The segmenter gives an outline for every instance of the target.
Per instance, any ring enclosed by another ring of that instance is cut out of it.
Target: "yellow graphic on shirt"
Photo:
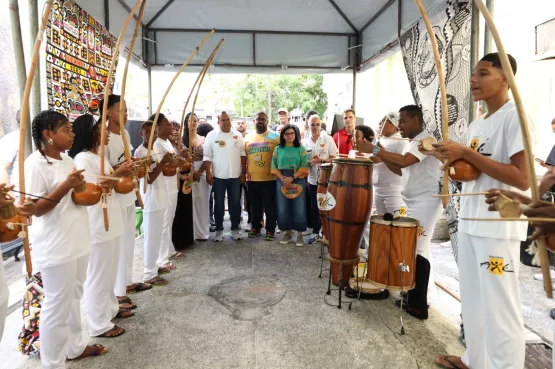
[[[253,163],[256,167],[263,168],[265,164],[265,162],[263,159],[261,154],[255,154],[252,159],[253,161]]]
[[[470,148],[475,151],[478,151],[479,146],[480,142],[480,139],[478,138],[473,138],[470,142]]]
[[[499,275],[503,275],[504,269],[504,258],[500,257],[491,257],[490,255],[489,259],[489,263],[488,270],[491,274]]]
[[[424,233],[424,230],[422,226],[419,226],[418,229],[418,237],[422,237]]]
[[[224,140],[220,140],[217,142],[219,147],[222,148],[226,147],[226,141]]]
[[[403,217],[407,216],[407,208],[405,207],[403,207],[399,209],[399,216]]]

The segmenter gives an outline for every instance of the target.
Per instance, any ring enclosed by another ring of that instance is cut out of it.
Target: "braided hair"
[[[44,142],[42,134],[44,130],[47,130],[55,132],[60,126],[69,120],[62,114],[53,110],[45,110],[40,113],[33,119],[32,124],[32,137],[35,145],[38,150],[45,158],[48,164],[53,164],[49,161],[42,148]]]
[[[73,123],[73,131],[75,135],[72,147],[69,151],[69,156],[73,158],[78,154],[85,151],[89,151],[98,147],[100,142],[100,126],[99,122],[96,122],[93,116],[88,114],[85,114],[78,117]]]

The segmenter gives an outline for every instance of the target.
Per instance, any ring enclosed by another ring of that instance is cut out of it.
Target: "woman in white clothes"
[[[101,345],[86,346],[82,336],[80,303],[90,254],[89,218],[86,208],[75,204],[71,198],[71,190],[84,184],[82,171],[76,171],[73,160],[63,152],[70,149],[73,143],[74,135],[69,120],[61,114],[53,111],[42,111],[32,122],[32,135],[35,145],[38,149],[27,158],[25,164],[26,191],[35,195],[49,198],[54,202],[42,199],[33,200],[38,208],[32,221],[37,233],[33,245],[33,262],[41,272],[45,296],[41,312],[41,362],[44,369],[65,368],[65,360],[105,354],[109,350]]]
[[[135,305],[127,295],[130,292],[141,292],[152,288],[151,285],[133,281],[133,270],[136,214],[135,203],[137,197],[135,191],[125,194],[117,194],[118,201],[121,208],[122,219],[123,223],[123,235],[119,237],[120,243],[120,252],[115,289],[115,293],[121,308],[130,309]],[[130,151],[133,149],[128,132],[124,130],[122,135],[120,124],[120,111],[123,110],[123,124],[127,124],[127,109],[125,101],[121,101],[121,96],[112,94],[108,96],[107,109],[107,126],[106,128],[110,135],[110,139],[105,148],[106,159],[114,169],[126,161],[124,147],[124,139],[127,143]],[[103,101],[101,105],[100,115],[102,115]]]
[[[200,136],[197,132],[198,120],[196,115],[191,116],[191,112],[185,117],[185,122],[187,129],[184,133],[183,142],[186,147],[189,147],[189,140],[192,148],[194,167],[192,195],[193,193],[193,213],[194,235],[195,240],[200,241],[205,241],[209,239],[210,229],[209,202],[211,187],[206,181],[206,174],[203,165],[203,148],[205,137]]]
[[[109,230],[105,229],[103,213],[103,199],[99,204],[88,207],[91,239],[91,251],[85,286],[85,299],[87,311],[89,334],[95,337],[117,337],[126,331],[110,322],[117,316],[124,318],[134,315],[130,310],[118,308],[118,302],[114,290],[116,280],[120,250],[120,238],[123,232],[123,224],[119,199],[113,190],[113,181],[97,177],[101,175],[119,176],[131,174],[132,163],[124,163],[114,172],[105,157],[105,173],[100,172],[101,159],[98,153],[100,145],[100,122],[96,123],[93,115],[82,115],[73,122],[73,127],[75,138],[69,153],[74,159],[76,167],[95,177],[87,177],[87,180],[98,181],[109,194],[105,197],[108,210]]]

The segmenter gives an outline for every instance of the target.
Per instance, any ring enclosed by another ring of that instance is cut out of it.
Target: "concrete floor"
[[[460,305],[456,300],[439,290],[427,321],[423,322],[404,315],[406,335],[400,336],[399,310],[393,305],[394,297],[381,301],[360,301],[353,304],[351,311],[327,305],[324,301],[328,278],[319,279],[319,245],[306,245],[302,248],[266,242],[261,238],[233,242],[227,235],[223,243],[205,242],[192,247],[185,259],[176,262],[178,269],[167,275],[170,285],[133,295],[132,299],[138,304],[135,317],[115,322],[128,330],[122,337],[108,339],[89,339],[83,317],[84,333],[87,340],[108,345],[111,351],[105,356],[68,363],[67,368],[333,368],[341,367],[360,368],[434,368],[433,359],[440,353],[461,354],[463,349],[458,340]],[[249,276],[262,277],[275,285],[281,299],[274,299],[263,316],[254,320],[240,320],[226,307],[209,295],[209,291],[222,282]],[[522,277],[525,323],[542,336],[551,337],[552,322],[548,315],[549,309],[555,305],[543,297],[541,284],[531,278],[536,269],[523,268]],[[0,346],[0,369],[40,368],[39,358],[25,357],[16,350],[17,342],[15,338],[22,326],[19,307],[7,319],[3,340]],[[450,249],[433,244],[437,280],[458,292],[457,271]],[[17,281],[11,285],[11,302],[21,298],[19,277],[21,263],[6,265],[8,278]],[[135,274],[140,278],[142,270],[143,239],[136,241]],[[530,335],[530,340],[537,340],[538,336]]]

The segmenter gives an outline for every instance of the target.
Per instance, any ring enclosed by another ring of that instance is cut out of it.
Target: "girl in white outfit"
[[[41,339],[41,362],[44,369],[54,369],[65,368],[65,360],[105,354],[109,350],[101,345],[86,346],[82,338],[80,305],[90,252],[89,220],[86,208],[75,204],[71,198],[71,190],[84,184],[82,171],[76,171],[73,160],[63,152],[71,148],[74,138],[72,127],[68,119],[61,114],[53,111],[42,111],[32,122],[32,136],[37,150],[26,159],[25,166],[26,191],[35,195],[49,198],[57,202],[40,199],[34,201],[37,207],[36,214],[33,218],[33,226],[37,232],[33,245],[33,262],[42,273],[45,300],[42,306],[40,331]]]
[[[121,211],[118,199],[113,190],[113,181],[100,179],[100,185],[107,191],[106,204],[108,210],[109,230],[105,229],[102,200],[99,204],[87,207],[89,214],[89,223],[91,238],[91,251],[85,286],[85,300],[87,308],[88,327],[90,336],[112,337],[119,336],[126,331],[122,328],[118,327],[110,321],[116,317],[128,317],[134,315],[126,309],[119,309],[114,289],[116,280],[120,250],[120,240],[123,230]],[[99,180],[96,176],[105,175],[117,176],[130,174],[131,163],[124,163],[114,173],[107,159],[105,157],[105,173],[101,174],[100,169],[101,158],[98,153],[100,142],[100,123],[96,123],[92,115],[84,115],[77,118],[73,124],[75,138],[69,155],[73,157],[77,168],[84,169],[86,174],[95,175],[86,179],[91,182]]]

